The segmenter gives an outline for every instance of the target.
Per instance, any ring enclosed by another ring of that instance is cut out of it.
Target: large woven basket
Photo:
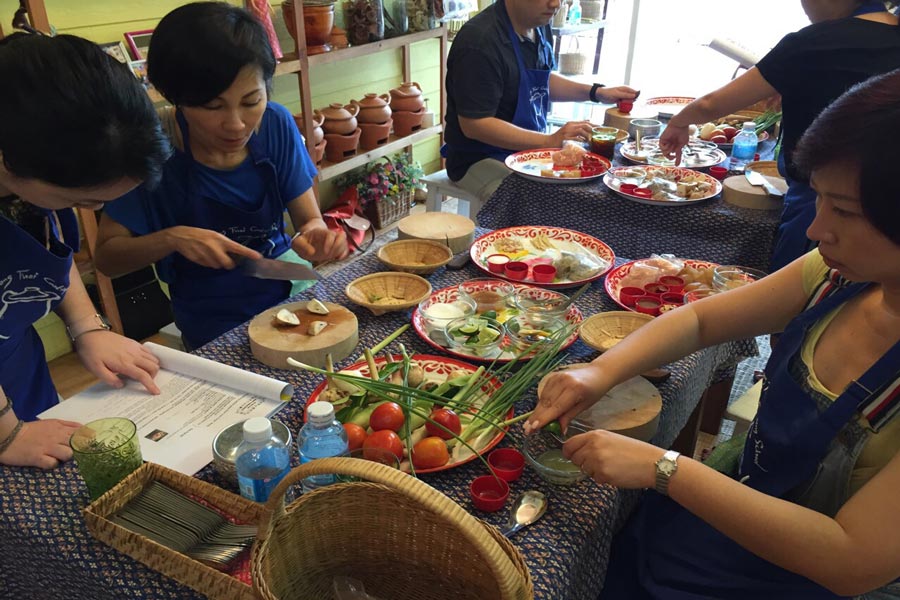
[[[374,462],[343,458],[315,460],[293,470],[273,492],[266,506],[258,537],[252,552],[252,569],[255,589],[263,600],[306,600],[331,598],[334,576],[348,576],[361,581],[369,594],[387,600],[519,600],[534,598],[529,572],[517,550],[492,527],[477,520],[443,494],[401,471]],[[280,501],[288,487],[310,475],[336,473],[367,480],[332,485],[304,494],[285,509]]]
[[[582,19],[598,21],[598,20],[602,19],[603,13],[603,9],[605,2],[602,0],[581,0],[582,14]]]
[[[638,328],[653,320],[652,316],[640,313],[625,311],[610,311],[593,315],[580,324],[579,334],[583,342],[590,347],[601,352],[605,352]]]
[[[429,281],[415,274],[395,272],[380,272],[361,277],[349,283],[345,289],[345,293],[351,301],[368,309],[375,315],[379,315],[394,311],[405,310],[417,305],[431,294],[432,289]]]
[[[409,191],[393,196],[387,196],[376,202],[371,202],[365,207],[364,212],[367,218],[373,222],[376,228],[381,229],[401,219],[409,214],[414,198],[414,191]]]
[[[393,270],[422,275],[430,274],[448,263],[453,258],[453,253],[447,245],[439,242],[427,240],[398,240],[389,243],[378,250],[377,257],[381,262]]]
[[[578,37],[573,35],[575,42],[575,47],[574,51],[570,50],[559,54],[559,73],[566,75],[576,75],[585,73],[587,65],[587,56],[580,51]]]

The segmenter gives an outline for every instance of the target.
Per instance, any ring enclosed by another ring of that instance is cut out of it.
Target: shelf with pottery
[[[319,165],[319,180],[326,180],[340,175],[384,156],[398,152],[411,145],[424,140],[432,136],[442,134],[442,125],[435,125],[415,132],[407,136],[399,137],[391,135],[388,142],[371,150],[359,151],[355,156],[333,164],[324,159]]]

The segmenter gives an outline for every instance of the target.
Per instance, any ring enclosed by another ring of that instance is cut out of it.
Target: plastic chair
[[[425,176],[421,179],[427,183],[426,212],[442,212],[442,203],[448,197],[458,198],[457,213],[473,220],[483,205],[481,200],[473,194],[459,187],[449,178],[445,169]]]

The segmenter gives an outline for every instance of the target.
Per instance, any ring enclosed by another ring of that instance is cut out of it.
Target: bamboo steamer
[[[291,357],[301,362],[322,368],[326,367],[326,355],[330,353],[335,363],[351,355],[358,343],[358,320],[354,313],[341,305],[328,302],[322,302],[329,310],[329,314],[321,315],[308,312],[305,301],[272,307],[256,316],[249,325],[248,332],[252,354],[257,360],[270,367],[282,369],[296,369],[287,364],[287,358]],[[286,309],[294,313],[300,320],[300,326],[275,326],[275,316],[278,310]],[[308,334],[309,324],[313,321],[323,321],[328,323],[327,327],[315,337]]]
[[[454,255],[469,250],[474,240],[475,224],[472,220],[461,215],[441,212],[426,212],[405,217],[398,224],[398,239],[419,239],[430,240],[443,243],[449,247]]]
[[[770,197],[763,187],[751,185],[743,175],[729,177],[723,181],[723,197],[726,202],[740,207],[761,210],[778,210],[783,208],[783,199]],[[783,193],[787,191],[788,187],[786,182],[783,178],[764,175],[768,181]]]

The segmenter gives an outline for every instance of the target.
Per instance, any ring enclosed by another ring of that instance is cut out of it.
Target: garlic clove
[[[325,315],[329,314],[329,310],[322,302],[317,299],[313,299],[308,302],[307,306],[307,310],[312,313],[316,314]]]
[[[323,321],[312,321],[308,328],[308,334],[311,336],[317,336],[323,330],[327,327],[328,323]]]
[[[280,309],[275,316],[276,324],[284,325],[289,326],[295,326],[300,324],[300,321],[296,314],[289,310],[285,309]]]

